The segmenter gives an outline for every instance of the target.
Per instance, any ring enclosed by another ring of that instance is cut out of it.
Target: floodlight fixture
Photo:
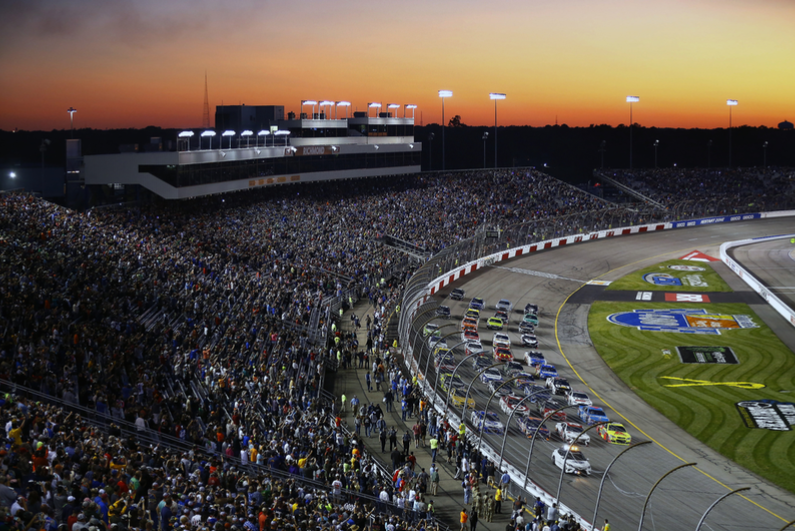
[[[180,138],[189,138],[194,136],[194,131],[183,131],[178,134],[179,139]]]
[[[738,100],[728,99],[727,101],[727,105],[730,106],[737,106],[738,104]]]
[[[489,95],[490,99],[495,100],[502,100],[506,99],[506,94],[502,93],[489,93]]]
[[[439,97],[444,98],[453,96],[453,92],[449,90],[439,90],[438,93]]]
[[[627,96],[626,98],[626,102],[628,103],[632,103],[639,102],[639,100],[640,100],[638,96]]]

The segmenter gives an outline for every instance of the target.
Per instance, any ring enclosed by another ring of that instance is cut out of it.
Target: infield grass
[[[790,491],[795,493],[795,431],[775,431],[746,427],[735,405],[739,401],[769,399],[785,402],[795,402],[795,356],[746,304],[729,304],[635,303],[599,301],[592,305],[588,322],[591,339],[597,350],[610,367],[634,392],[693,436],[735,462]],[[612,313],[640,309],[672,309],[684,308],[704,308],[711,314],[746,315],[752,317],[758,328],[724,330],[717,336],[668,332],[653,332],[609,323],[606,318]],[[739,358],[739,364],[687,364],[680,362],[676,346],[729,346]],[[701,380],[712,383],[745,382],[764,384],[764,389],[751,390],[725,385],[670,387],[664,386],[683,382],[663,379],[663,376]],[[670,350],[671,356],[663,356],[663,349]]]
[[[669,260],[637,271],[623,277],[611,283],[606,289],[611,290],[650,291],[677,291],[700,292],[731,292],[731,288],[721,278],[708,263],[679,260]],[[679,279],[683,284],[679,286],[673,285],[658,285],[645,281],[643,276],[650,273],[663,273]],[[668,266],[685,266],[703,268],[705,271],[678,271]],[[697,276],[706,284],[705,286],[691,285],[687,283],[688,277]]]

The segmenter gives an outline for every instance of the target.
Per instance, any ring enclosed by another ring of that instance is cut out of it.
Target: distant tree
[[[466,124],[461,123],[461,119],[460,115],[454,115],[449,121],[448,126],[451,127],[466,127]]]

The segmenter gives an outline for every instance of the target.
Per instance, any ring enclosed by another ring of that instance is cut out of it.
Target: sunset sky
[[[281,2],[245,0],[4,0],[0,8],[0,129],[68,129],[67,107],[76,107],[75,126],[101,128],[157,126],[194,127],[201,126],[205,70],[208,76],[211,117],[218,104],[276,104],[298,113],[301,99],[349,100],[362,111],[370,101],[418,104],[417,123],[441,122],[440,88],[455,92],[445,103],[447,119],[457,113],[467,125],[494,125],[494,106],[487,93],[507,92],[507,100],[498,102],[499,125],[544,125],[557,122],[577,126],[606,123],[613,125],[629,122],[628,94],[641,97],[633,107],[636,124],[663,127],[725,127],[728,123],[727,98],[740,100],[733,110],[733,124],[774,126],[785,118],[795,122],[795,0],[483,0],[407,0],[400,2],[348,0],[289,0]]]

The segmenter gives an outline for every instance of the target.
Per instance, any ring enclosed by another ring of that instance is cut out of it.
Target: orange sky
[[[459,114],[467,125],[494,125],[494,107],[488,92],[507,92],[507,99],[497,104],[500,125],[545,125],[557,121],[574,126],[628,123],[628,93],[642,98],[634,107],[634,121],[649,127],[725,127],[728,123],[727,98],[740,100],[733,112],[733,123],[772,126],[785,119],[795,120],[795,0],[556,0],[449,0],[389,2],[360,0],[269,2],[258,0],[203,1],[9,0],[0,6],[0,129],[58,129],[69,127],[67,107],[76,107],[75,127],[197,127],[201,125],[205,69],[208,73],[211,116],[216,104],[277,104],[296,112],[302,99],[347,99],[362,111],[370,101],[418,104],[425,124],[442,120],[438,89],[451,89],[455,95],[446,101],[446,118]]]

